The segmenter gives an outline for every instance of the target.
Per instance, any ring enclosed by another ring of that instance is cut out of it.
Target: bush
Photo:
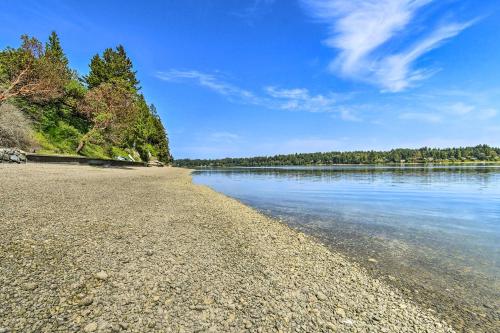
[[[0,147],[15,147],[28,150],[34,145],[34,141],[31,127],[31,123],[27,117],[17,108],[10,104],[4,103],[0,105]]]

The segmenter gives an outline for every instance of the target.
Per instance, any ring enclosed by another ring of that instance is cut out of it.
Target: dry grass
[[[7,103],[0,104],[0,147],[14,147],[24,149],[26,150],[33,146],[34,142],[30,121],[19,109],[12,105]]]

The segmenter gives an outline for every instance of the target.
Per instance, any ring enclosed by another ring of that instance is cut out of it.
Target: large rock
[[[21,162],[25,162],[27,161],[26,156],[26,152],[16,148],[0,148],[0,163],[15,163],[20,164]]]
[[[161,162],[157,160],[151,160],[153,161],[149,161],[147,164],[148,167],[164,167],[164,163]]]

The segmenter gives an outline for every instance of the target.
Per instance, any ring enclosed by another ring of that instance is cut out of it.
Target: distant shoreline
[[[305,153],[285,154],[270,156],[264,156],[233,158],[207,159],[177,159],[173,162],[175,166],[186,167],[213,166],[240,166],[244,167],[261,166],[302,166],[315,165],[319,166],[332,165],[356,165],[413,164],[488,163],[500,163],[500,148],[491,147],[487,145],[480,145],[473,147],[445,148],[431,148],[425,147],[417,149],[406,149],[400,148],[387,151],[340,151]]]
[[[430,162],[424,163],[420,162],[390,163],[364,164],[315,164],[293,165],[273,165],[251,166],[209,166],[211,165],[204,166],[188,167],[173,165],[175,166],[185,168],[193,168],[194,170],[204,168],[260,168],[264,169],[271,168],[283,168],[308,167],[351,166],[391,166],[395,167],[408,165],[411,166],[445,166],[476,165],[500,165],[500,160],[498,161],[474,161],[452,162]]]

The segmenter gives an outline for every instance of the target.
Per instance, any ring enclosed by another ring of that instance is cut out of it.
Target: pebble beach
[[[189,170],[174,168],[99,168],[87,166],[38,164],[14,165],[0,164],[0,332],[331,332],[453,332],[452,328],[438,319],[435,313],[408,300],[395,289],[372,277],[359,266],[315,240],[234,200],[203,186],[192,184]]]

